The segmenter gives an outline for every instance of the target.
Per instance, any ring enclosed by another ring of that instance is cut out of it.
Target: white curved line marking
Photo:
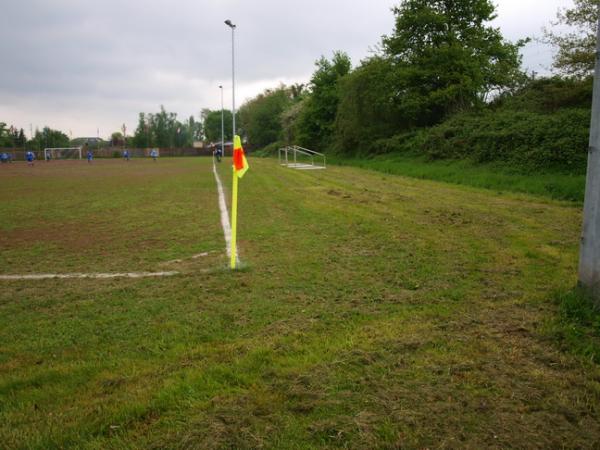
[[[231,259],[231,227],[226,203],[222,184],[219,176],[216,169],[215,160],[213,156],[213,171],[216,181],[218,190],[219,198],[219,203],[221,218],[221,222],[224,234],[226,245],[227,257]],[[239,266],[239,256],[236,251],[236,259]]]
[[[54,279],[73,279],[77,278],[100,279],[123,278],[137,278],[158,277],[173,276],[180,273],[176,271],[170,271],[166,272],[142,272],[120,273],[78,273],[56,274],[35,274],[13,275],[0,275],[0,280],[31,280]]]

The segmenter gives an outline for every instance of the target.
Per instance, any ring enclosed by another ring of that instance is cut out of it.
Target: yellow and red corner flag
[[[231,269],[235,269],[239,263],[237,255],[237,248],[236,244],[237,240],[237,217],[238,183],[238,179],[243,177],[249,166],[247,161],[241,144],[241,140],[239,136],[235,134],[234,139],[233,164],[233,180],[232,195],[231,228],[231,246],[230,265]]]
[[[234,138],[233,163],[235,173],[237,177],[242,178],[246,171],[248,170],[249,166],[245,156],[244,150],[243,150],[240,137],[237,134]]]

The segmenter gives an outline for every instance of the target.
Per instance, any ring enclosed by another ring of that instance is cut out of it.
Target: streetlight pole
[[[223,91],[223,86],[219,85],[220,90],[221,94],[221,130],[222,134],[221,145],[221,156],[224,156],[224,112]]]
[[[236,26],[237,25],[233,24],[229,19],[225,21],[225,24],[231,28],[232,32],[232,103],[233,127],[232,125],[233,133],[233,139],[235,139],[236,131],[236,121],[235,114],[236,116],[235,97],[235,32]]]

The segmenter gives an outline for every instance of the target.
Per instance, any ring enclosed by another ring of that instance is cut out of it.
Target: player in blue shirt
[[[153,159],[155,163],[157,161],[158,153],[156,149],[152,149],[150,153],[150,155]]]
[[[88,163],[91,163],[93,159],[93,154],[91,150],[88,150],[87,153],[87,159]]]
[[[9,158],[8,153],[4,152],[0,155],[0,162],[3,163],[7,163],[9,162]]]
[[[35,155],[34,154],[32,151],[27,151],[26,154],[26,158],[28,165],[33,166],[34,164]]]
[[[123,156],[126,161],[129,161],[130,159],[130,155],[128,150],[124,150]]]

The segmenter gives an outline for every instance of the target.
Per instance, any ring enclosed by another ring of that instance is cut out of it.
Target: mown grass
[[[379,171],[385,173],[445,182],[488,189],[500,192],[513,192],[530,194],[568,201],[583,202],[585,190],[585,175],[577,175],[548,171],[536,173],[524,171],[501,164],[477,164],[464,160],[429,161],[419,157],[392,154],[376,156],[371,158],[346,158],[332,157],[328,159],[331,164],[346,165]]]
[[[0,294],[0,441],[5,448],[291,448],[593,448],[599,440],[600,371],[597,365],[548,338],[547,322],[562,317],[552,293],[568,290],[575,283],[580,211],[570,203],[400,177],[348,167],[333,167],[313,173],[280,168],[273,160],[250,159],[251,169],[241,182],[239,246],[246,270],[230,272],[227,267],[210,160],[184,158],[147,162],[106,161],[91,168],[83,164],[18,167],[0,173],[2,184],[2,273],[64,271],[83,266],[96,270],[151,270],[167,259],[183,259],[168,266],[183,273],[173,278],[133,280],[55,280],[2,283]],[[227,163],[218,167],[227,187],[231,176]],[[190,254],[212,250],[208,257],[189,260]]]
[[[572,353],[579,355],[586,360],[595,364],[600,363],[600,310],[587,292],[580,288],[556,292],[554,299],[558,307],[558,314],[547,325],[547,334],[557,341],[561,348]]]

